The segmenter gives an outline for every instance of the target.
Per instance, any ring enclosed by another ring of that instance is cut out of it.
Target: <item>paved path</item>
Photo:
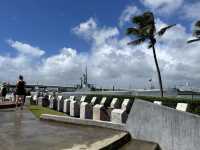
[[[22,110],[15,111],[15,109],[5,109],[0,111],[0,150],[60,150],[76,148],[81,149],[86,149],[95,143],[101,143],[101,141],[105,141],[105,139],[109,139],[115,136],[115,137],[121,134],[119,131],[115,131],[113,130],[94,127],[79,126],[75,125],[70,125],[46,122],[38,120],[32,115],[32,113],[27,110],[20,111]]]

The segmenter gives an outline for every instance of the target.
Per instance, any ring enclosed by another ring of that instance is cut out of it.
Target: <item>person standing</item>
[[[3,83],[3,86],[1,90],[2,102],[4,102],[6,97],[7,92],[6,83]]]
[[[21,109],[22,111],[23,107],[23,106],[26,93],[25,86],[26,84],[24,80],[23,81],[23,76],[21,75],[20,74],[19,79],[17,82],[16,87],[16,110],[18,106],[20,103]]]

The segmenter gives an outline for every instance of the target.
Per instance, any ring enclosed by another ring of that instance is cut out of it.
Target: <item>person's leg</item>
[[[21,105],[21,110],[23,110],[24,99],[24,95],[21,95],[21,100],[20,107]]]
[[[23,106],[24,106],[26,98],[26,95],[24,95],[23,100]]]
[[[16,95],[16,110],[18,108],[19,100],[19,95]]]

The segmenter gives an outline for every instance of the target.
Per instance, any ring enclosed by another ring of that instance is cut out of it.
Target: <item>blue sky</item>
[[[74,84],[79,83],[79,79],[86,65],[88,65],[90,82],[98,86],[112,87],[113,84],[118,87],[149,88],[148,81],[151,77],[156,87],[158,85],[155,67],[151,51],[148,51],[145,44],[135,47],[127,46],[127,43],[133,38],[125,36],[125,28],[132,26],[130,20],[131,16],[137,15],[148,10],[154,12],[156,21],[157,28],[176,23],[177,25],[162,37],[158,41],[156,45],[161,71],[163,77],[164,87],[172,87],[178,84],[183,84],[187,82],[195,86],[199,85],[200,70],[197,65],[199,60],[200,52],[198,52],[199,46],[199,42],[188,46],[185,41],[192,38],[192,30],[194,22],[200,18],[200,2],[197,0],[167,0],[158,0],[154,1],[150,0],[109,0],[87,0],[83,1],[73,0],[23,0],[17,1],[5,0],[1,0],[0,5],[0,69],[3,73],[0,76],[1,81],[15,82],[19,74],[23,74],[28,83],[35,83],[61,85]]]
[[[56,53],[56,51],[64,46],[69,46],[77,49],[81,51],[87,51],[90,45],[87,43],[81,40],[71,32],[72,28],[77,25],[81,22],[91,17],[96,19],[100,25],[105,26],[114,26],[118,25],[119,17],[124,9],[129,5],[133,4],[140,8],[140,9],[147,10],[139,1],[125,0],[110,1],[104,0],[99,1],[97,0],[88,0],[84,1],[76,0],[58,0],[60,1],[52,0],[22,0],[18,1],[8,0],[2,0],[0,7],[0,18],[1,22],[0,35],[0,49],[1,53],[5,53],[8,51],[13,53],[13,49],[12,51],[4,41],[11,38],[15,40],[26,42],[44,49],[48,50],[47,56]],[[178,21],[173,18],[170,18],[170,21],[174,22]],[[122,28],[122,37],[125,29],[126,28]],[[168,16],[163,19],[168,20]]]
[[[13,52],[9,48],[5,42],[6,39],[12,38],[13,40],[17,40],[29,43],[33,45],[38,46],[43,49],[48,49],[48,54],[55,53],[60,48],[64,46],[70,46],[78,49],[84,51],[89,49],[88,47],[89,45],[81,40],[71,32],[72,28],[81,22],[91,17],[96,18],[100,24],[109,26],[113,26],[118,24],[118,20],[121,13],[125,7],[131,2],[122,0],[114,1],[100,0],[102,1],[92,0],[81,1],[79,0],[58,0],[60,1],[52,0],[22,0],[18,1],[8,0],[2,0],[0,7],[0,18],[1,22],[0,35],[0,49],[3,54],[8,51]]]

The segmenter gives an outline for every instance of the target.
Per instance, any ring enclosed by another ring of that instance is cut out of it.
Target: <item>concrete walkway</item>
[[[15,111],[15,109],[0,109],[0,150],[53,150],[76,149],[91,149],[95,147],[100,147],[101,144],[106,143],[106,139],[111,142],[113,137],[116,138],[122,136],[123,132],[113,130],[95,127],[79,126],[80,125],[61,124],[41,121],[35,118],[32,113],[25,109],[24,111],[19,110]]]

